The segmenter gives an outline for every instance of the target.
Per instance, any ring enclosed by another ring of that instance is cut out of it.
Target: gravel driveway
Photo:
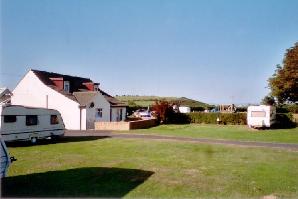
[[[198,138],[194,138],[174,136],[154,135],[139,134],[129,133],[119,133],[111,131],[96,131],[98,130],[77,131],[67,130],[65,133],[65,137],[106,137],[110,138],[133,139],[138,139],[159,140],[180,141],[198,143],[216,144],[233,145],[247,147],[254,147],[275,148],[279,148],[291,150],[296,151],[298,151],[298,144],[279,143],[267,142],[246,141],[226,140],[220,139]]]

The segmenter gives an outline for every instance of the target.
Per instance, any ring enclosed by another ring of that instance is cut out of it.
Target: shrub
[[[171,115],[174,114],[173,108],[172,107],[169,103],[169,102],[160,100],[162,101],[155,101],[155,103],[152,108],[156,115],[155,115],[157,119],[160,123],[165,123],[163,124],[169,123],[169,118],[171,118]]]
[[[191,107],[191,110],[194,111],[203,111],[207,108],[203,107]]]
[[[179,113],[174,113],[170,114],[167,122],[169,124],[189,124],[190,122],[190,118],[188,114],[181,113],[177,112]]]
[[[157,121],[161,122],[159,123],[170,124],[185,124],[190,123],[190,119],[188,115],[183,113],[177,112],[174,111],[172,106],[166,101],[156,101],[152,108],[154,110]]]
[[[236,112],[247,112],[247,108],[249,107],[236,107]]]
[[[190,118],[191,123],[197,123],[212,124],[216,124],[217,122],[217,118],[220,118],[221,123],[224,124],[243,124],[241,125],[247,124],[247,118],[246,120],[247,114],[245,113],[208,113],[196,112],[194,113],[190,113],[188,114]]]
[[[211,113],[197,112],[193,112],[195,113],[190,113],[188,114],[190,118],[191,123],[199,123],[212,124],[216,124],[217,121],[216,120],[219,115],[219,113]]]
[[[286,105],[278,106],[277,108],[277,112],[280,113],[293,113],[297,114],[298,112],[298,105],[296,104],[284,104]]]
[[[187,114],[191,123],[213,124],[217,124],[217,119],[219,116],[221,123],[221,124],[240,125],[246,125],[247,123],[247,113],[211,113],[197,112],[193,112],[195,113],[191,113]],[[295,123],[293,121],[293,115],[290,113],[279,113],[277,114],[276,115],[276,122],[273,126],[273,128],[291,128],[295,127]]]
[[[298,104],[288,104],[284,106],[288,111],[288,112],[292,113],[296,113],[297,115],[298,111]]]
[[[273,126],[273,128],[280,128],[278,129],[283,128],[281,129],[286,128],[293,128],[297,125],[293,122],[293,115],[290,113],[279,113],[277,114],[276,115],[276,122]]]
[[[287,108],[283,107],[276,107],[276,112],[279,113],[288,113],[289,111]]]
[[[247,124],[247,113],[224,113],[220,115],[220,117],[221,121],[225,124],[244,125]]]
[[[126,110],[128,115],[132,115],[135,111],[142,108],[143,107],[137,106],[132,107],[134,106],[127,106],[127,109]]]

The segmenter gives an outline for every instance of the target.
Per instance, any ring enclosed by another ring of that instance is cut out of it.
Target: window
[[[51,115],[50,121],[51,125],[59,124],[59,120],[57,115]]]
[[[17,118],[16,120],[16,115],[5,115],[4,118],[4,123],[12,123],[16,122]]]
[[[251,113],[251,117],[266,117],[266,112],[264,111],[252,111]]]
[[[37,115],[27,115],[26,118],[26,126],[28,126],[37,125],[38,123],[38,119]]]
[[[99,88],[97,84],[94,84],[94,91],[99,91]]]
[[[94,106],[94,102],[91,102],[89,108],[93,108]]]
[[[70,85],[69,81],[64,81],[64,91],[69,92],[70,92]]]
[[[96,118],[102,118],[103,112],[102,114],[103,109],[102,108],[98,108],[97,110],[96,108],[96,116],[95,114]]]
[[[120,110],[120,120],[122,120],[123,114],[123,112],[121,108]]]

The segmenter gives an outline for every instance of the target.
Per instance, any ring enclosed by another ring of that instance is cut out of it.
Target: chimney
[[[94,91],[99,91],[99,85],[101,84],[97,83],[94,83]]]
[[[52,79],[52,81],[57,88],[59,92],[60,91],[64,89],[63,81],[63,77],[58,77],[60,78],[50,78],[51,81]]]
[[[83,83],[84,87],[85,85],[89,91],[94,91],[94,83],[92,82],[87,82]]]

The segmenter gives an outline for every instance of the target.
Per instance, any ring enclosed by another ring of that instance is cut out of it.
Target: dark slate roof
[[[9,89],[5,88],[0,88],[0,101],[1,103],[6,102],[8,102],[10,99],[12,95],[11,91]]]
[[[9,89],[5,88],[0,88],[0,97],[1,97],[5,95],[7,96],[12,95],[11,91]]]
[[[98,93],[99,92],[93,91],[94,92],[90,91],[86,91],[88,92],[74,92],[73,95],[79,103],[82,106],[86,106],[90,103],[91,103],[93,99]]]
[[[96,92],[100,92],[110,104],[113,107],[122,107],[126,106],[126,105],[102,90],[96,91],[88,91],[88,88],[82,83],[92,82],[92,80],[88,78],[76,77],[77,76],[64,75],[62,74],[49,72],[36,70],[31,70],[44,84],[48,86],[67,97],[72,100],[78,102],[81,106],[85,106],[92,101],[93,97],[98,93]],[[62,77],[64,81],[69,81],[70,83],[70,93],[68,93],[62,90],[58,90],[53,82],[50,78],[60,78]]]
[[[112,106],[116,107],[117,106],[122,107],[127,106],[126,104],[113,97],[102,90],[99,90],[99,91],[111,105]]]
[[[105,96],[104,94],[105,99],[110,103],[112,107],[126,107],[127,105],[125,103],[121,102],[115,98],[113,97]]]
[[[82,83],[92,82],[92,80],[88,78],[76,77],[77,76],[64,75],[62,74],[49,72],[36,70],[32,70],[39,79],[46,85],[55,87],[54,83],[53,82],[50,78],[57,78],[62,77],[64,81],[69,81],[71,86],[70,87],[70,93],[76,92],[80,90],[88,90],[87,87]]]
[[[73,95],[79,103],[82,106],[86,106],[92,102],[94,97],[99,93],[101,93],[104,97],[110,104],[113,107],[125,107],[126,105],[115,98],[107,94],[101,90],[99,91],[94,91],[78,92],[74,92]]]

